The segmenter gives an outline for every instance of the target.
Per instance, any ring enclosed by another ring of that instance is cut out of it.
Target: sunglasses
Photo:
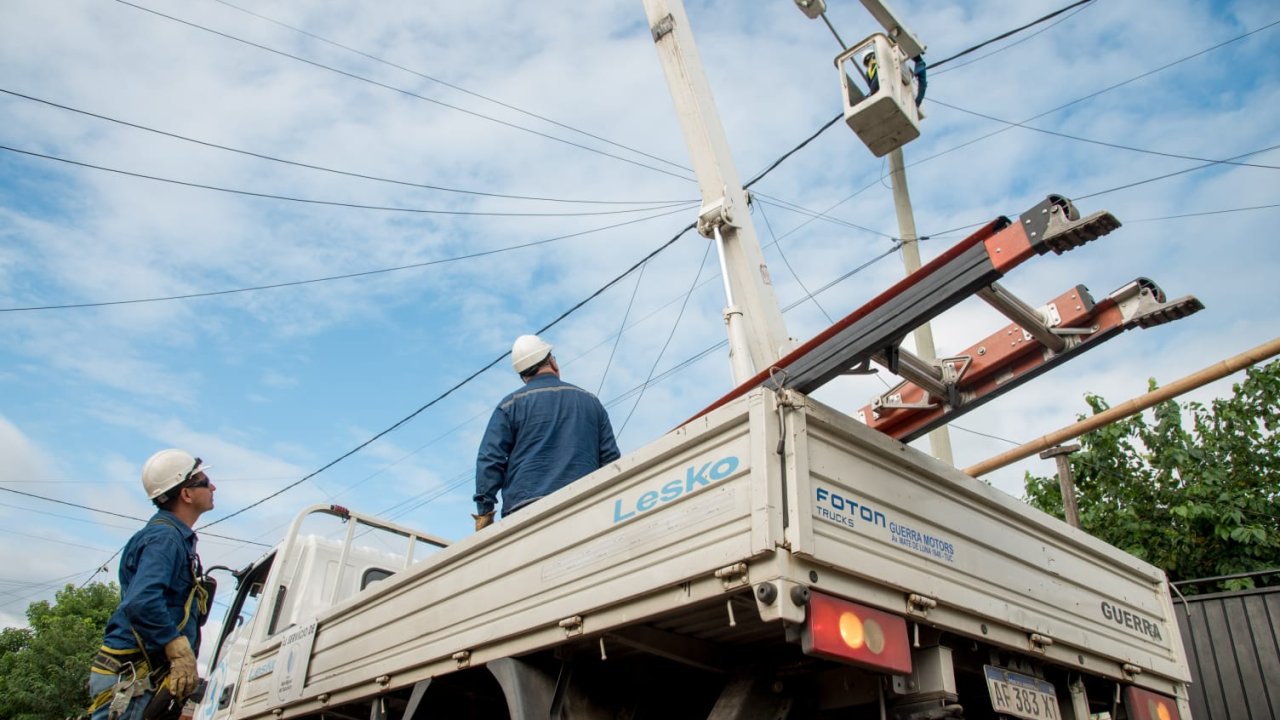
[[[202,463],[201,458],[195,458],[193,466],[184,477],[184,483],[183,487],[190,488],[205,488],[210,485],[210,481],[207,475],[203,479],[196,482],[191,482],[192,476],[201,472],[200,468]]]

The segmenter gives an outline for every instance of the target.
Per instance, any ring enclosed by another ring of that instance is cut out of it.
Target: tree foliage
[[[94,583],[82,589],[69,585],[56,593],[54,603],[38,601],[28,605],[27,616],[30,628],[6,628],[0,632],[0,717],[16,720],[57,720],[82,713],[89,704],[87,681],[92,658],[101,643],[107,620],[119,601],[119,590],[115,583]]]
[[[1280,568],[1280,361],[1249,370],[1244,381],[1233,386],[1233,396],[1204,404],[1168,401],[1155,407],[1150,420],[1138,414],[1080,437],[1081,450],[1070,456],[1082,529],[1165,570],[1173,581],[1213,577]],[[1056,477],[1037,477],[1028,473],[1025,479],[1026,501],[1043,511],[1063,517],[1061,488]],[[1232,590],[1254,586],[1249,578],[1214,583],[1216,589]],[[1095,415],[1109,408],[1102,398],[1091,394],[1085,399]]]

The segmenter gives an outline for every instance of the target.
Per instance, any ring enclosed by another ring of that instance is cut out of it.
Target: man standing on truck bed
[[[474,517],[477,531],[493,522],[498,492],[502,493],[503,517],[620,457],[607,412],[594,394],[559,379],[559,367],[550,345],[535,335],[523,335],[515,340],[511,352],[513,367],[525,383],[524,387],[506,396],[492,414],[478,452],[475,501],[479,512]]]
[[[137,720],[162,686],[178,705],[197,688],[196,654],[199,646],[199,628],[207,615],[213,595],[201,580],[201,569],[192,527],[203,513],[213,508],[215,487],[210,481],[201,460],[180,449],[168,449],[155,453],[143,464],[142,486],[158,509],[147,525],[131,537],[122,553],[119,565],[121,602],[108,620],[103,644],[93,662],[89,682],[92,720]]]

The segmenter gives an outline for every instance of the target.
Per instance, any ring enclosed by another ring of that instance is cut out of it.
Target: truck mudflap
[[[915,618],[925,624],[1173,695],[1175,684],[1190,680],[1163,572],[914,449],[901,444],[805,396],[791,396],[804,412],[788,413],[786,474],[792,501],[786,535],[795,556],[840,572],[821,574],[827,590]]]

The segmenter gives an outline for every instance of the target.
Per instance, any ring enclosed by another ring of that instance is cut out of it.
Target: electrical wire
[[[824,220],[836,225],[869,233],[892,241],[898,239],[893,235],[815,211],[810,210],[757,192],[750,196],[761,203],[767,203],[779,208],[807,216],[815,220]]]
[[[535,113],[412,69],[278,20],[246,9],[224,0],[213,0],[223,5],[271,23],[381,64],[391,67],[508,109],[608,144],[649,158],[688,172],[693,172],[689,167],[614,141],[545,116]],[[840,221],[820,216],[819,219],[827,219],[836,222]],[[786,202],[775,198],[771,198],[777,202]]]
[[[123,300],[22,307],[0,308],[0,312],[38,311],[100,307],[170,301],[217,296],[313,284],[390,273],[477,258],[536,246],[626,226],[686,211],[682,208],[645,217],[521,244],[457,256],[387,268],[264,285],[177,295]]]
[[[320,468],[272,493],[238,510],[202,526],[202,530],[236,516],[282,494],[287,491],[316,476],[363,449],[377,440],[398,428],[447,397],[485,372],[510,355],[510,350],[497,357],[416,410]],[[534,333],[541,334],[557,324],[636,270],[646,262],[665,250],[694,228],[696,224],[690,223],[670,239],[625,271],[588,296],[565,311],[558,317]]]
[[[148,522],[147,519],[92,507],[85,505],[57,499],[1,486],[0,491],[7,492],[31,498],[112,516],[144,523]],[[252,544],[267,547],[268,545],[232,537],[210,533],[206,533],[208,536],[241,543]]]
[[[575,199],[500,193],[463,189],[401,180],[342,170],[299,161],[290,160],[187,136],[150,127],[73,107],[0,87],[1,93],[123,126],[206,147],[291,166],[359,179],[407,187],[451,193],[493,198],[573,204],[638,205],[654,205],[667,203],[694,202],[690,200],[627,201]]]
[[[427,102],[497,124],[636,166],[681,179],[692,180],[688,176],[672,172],[598,149],[454,105],[347,71],[219,31],[124,0],[115,0],[117,3],[211,34],[356,80]]]
[[[1060,111],[1067,108],[1165,70],[1246,38],[1280,24],[1280,20],[1277,20],[1189,55],[1144,72],[1035,115],[1019,122],[1020,125]],[[1010,125],[910,163],[905,167],[913,167],[936,158],[982,141],[1011,129]]]
[[[644,382],[640,387],[640,391],[616,435],[620,437],[625,430],[640,403],[657,367],[675,335],[691,297],[696,289],[712,247],[712,243],[708,242],[704,250],[704,255],[697,267],[694,279],[684,299],[663,345],[653,362]]]
[[[976,51],[981,48],[1004,39],[1043,22],[1074,8],[1088,4],[1094,0],[1079,0],[1079,1],[1056,10],[1038,19],[989,39],[951,56],[930,64],[930,70],[938,67]]]
[[[625,331],[629,317],[634,305],[635,299],[642,281],[647,264],[642,266],[637,274],[637,278],[621,321],[619,330],[611,347],[609,356],[606,362],[596,393],[598,396],[601,392],[622,336]]]
[[[95,170],[191,188],[265,199],[359,210],[434,215],[485,217],[577,217],[628,214],[684,206],[697,201],[688,201],[638,208],[603,211],[571,212],[514,212],[492,211],[462,211],[371,205],[339,201],[321,200],[258,192],[179,180],[103,166],[4,145],[0,145],[0,149],[10,152]]]
[[[1219,165],[1227,161],[1211,161],[1204,164],[1142,180],[1128,183],[1077,197],[1076,200],[1083,200],[1135,187],[1165,179]],[[1280,143],[1263,149],[1247,152],[1227,159],[1233,160],[1280,149]]]
[[[826,319],[829,324],[834,324],[834,320],[813,294],[807,287],[787,258],[768,218],[761,203],[759,207],[761,216],[779,254],[785,265],[804,293],[806,298],[814,304]]]
[[[1272,204],[1255,206],[1188,213],[1151,218],[1146,218],[1131,220],[1125,220],[1126,223],[1150,222],[1193,217],[1232,213],[1275,208],[1280,207],[1280,204]]]
[[[236,5],[225,0],[213,0],[220,4],[279,26],[386,66],[397,69],[415,76],[513,111],[582,135],[607,144],[663,163],[691,173],[691,169],[666,159],[614,141],[570,125],[473,91],[458,85],[423,73],[286,23]]]
[[[1139,148],[1127,145],[1096,140],[1051,130],[1030,126],[1022,122],[1011,121],[953,105],[931,98],[930,102],[937,105],[968,114],[1008,125],[1045,134],[1100,146],[1157,156],[1170,158],[1265,169],[1280,170],[1280,166],[1235,162],[1228,160],[1214,160],[1206,158]]]
[[[469,470],[453,477],[445,484],[422,492],[408,499],[396,503],[377,514],[386,515],[395,520],[461,487],[474,476]],[[722,340],[697,353],[656,376],[651,373],[649,379],[611,399],[601,402],[607,408],[616,407],[630,398],[643,393],[647,387],[657,384],[728,344]],[[457,425],[338,493],[339,496],[396,465],[437,441],[484,415],[484,411]],[[812,294],[815,297],[896,252],[901,245],[898,245],[845,273]],[[682,297],[687,298],[686,292],[636,323],[641,322]],[[801,300],[782,308],[786,313],[805,301]],[[695,280],[695,289],[713,281],[713,277],[699,283]],[[646,268],[646,261],[641,261],[640,269]]]
[[[240,514],[273,498],[324,471],[397,428],[446,397],[505,358],[510,353],[504,353],[430,402],[358,446],[299,480],[286,486],[280,490],[228,515],[205,525],[205,528]],[[643,260],[564,313],[554,321],[536,332],[544,332],[635,270],[643,263],[674,243],[695,225],[690,224]],[[748,185],[756,183],[798,150],[806,145],[838,120],[838,116],[804,141],[796,148],[785,154],[752,179]],[[897,251],[902,243],[895,242],[894,247],[857,269],[846,274],[845,277]],[[819,292],[835,284],[838,280],[823,287]],[[122,0],[115,0],[124,4],[138,7]],[[144,8],[138,8],[151,12],[155,12]]]
[[[1018,125],[1032,121],[1144,78],[1238,41],[1280,24],[1280,20],[1277,20],[1178,59],[1065,103],[1023,120]],[[1015,125],[1008,125],[998,130],[977,137],[907,164],[906,167],[914,167],[977,143],[1011,129]],[[872,182],[847,196],[821,212],[826,214],[877,184]],[[976,224],[930,234],[934,237],[976,226]],[[1168,176],[1162,176],[1142,182],[1151,182]],[[807,222],[797,227],[793,231],[807,224]],[[1114,188],[1106,192],[1124,188]],[[1229,159],[1233,160],[1248,154]]]

